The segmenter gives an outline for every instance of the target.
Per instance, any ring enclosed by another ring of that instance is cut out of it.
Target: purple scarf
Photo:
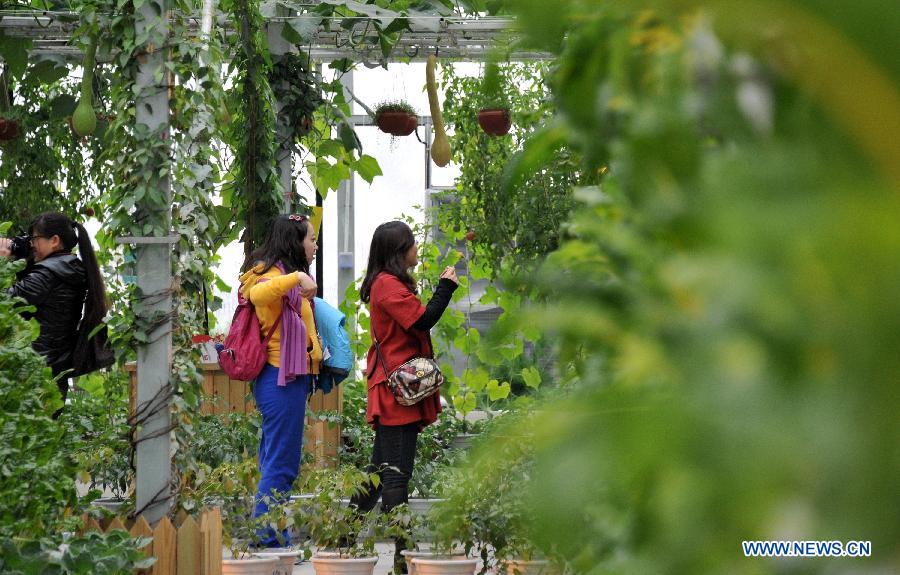
[[[285,297],[287,301],[283,300],[280,339],[280,366],[277,383],[278,386],[285,386],[289,381],[293,381],[299,375],[304,375],[308,373],[307,345],[308,337],[306,327],[299,314],[302,309],[302,299],[298,285],[288,292]],[[282,262],[275,264],[284,275],[285,271]],[[287,304],[288,300],[298,312],[296,312]]]

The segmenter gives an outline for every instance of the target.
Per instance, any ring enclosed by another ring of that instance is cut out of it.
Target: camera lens
[[[22,235],[11,238],[10,252],[15,259],[21,259],[26,258],[29,254],[31,246],[30,245],[30,238],[26,235]]]

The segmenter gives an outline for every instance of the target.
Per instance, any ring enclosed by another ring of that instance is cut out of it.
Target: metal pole
[[[171,335],[172,323],[170,316],[172,308],[171,285],[171,243],[138,243],[136,260],[138,292],[143,299],[144,313],[164,318],[149,335],[150,343],[139,346],[137,357],[137,413],[141,413],[143,408],[152,413],[138,430],[136,440],[136,505],[148,522],[154,524],[169,512],[171,504],[171,451],[170,414],[171,398],[169,385],[172,361]],[[168,32],[166,0],[144,2],[138,11],[135,28],[138,37],[148,29],[152,29],[144,55],[140,55],[136,83],[140,89],[136,104],[136,124],[143,124],[163,137],[167,134],[168,112],[168,76],[164,67],[167,50],[163,49]],[[138,211],[147,216],[146,221],[164,230],[167,236],[171,226],[171,194],[168,174],[160,176],[156,183],[165,201],[159,204],[146,199],[138,203]],[[154,166],[152,171],[158,174],[158,167]]]
[[[355,279],[355,188],[354,184],[355,174],[351,172],[350,177],[340,183],[338,190],[338,301],[342,301],[347,288]],[[351,71],[342,76],[341,83],[345,89],[345,97],[348,102],[352,101],[346,90],[353,90],[353,72]]]

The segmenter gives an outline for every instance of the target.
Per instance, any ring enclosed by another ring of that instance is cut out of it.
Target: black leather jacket
[[[9,295],[21,297],[37,309],[26,317],[35,317],[40,327],[40,334],[31,346],[39,353],[44,356],[55,375],[71,367],[73,351],[87,291],[86,272],[80,259],[71,253],[60,252],[49,256],[29,269],[24,276],[8,290]]]

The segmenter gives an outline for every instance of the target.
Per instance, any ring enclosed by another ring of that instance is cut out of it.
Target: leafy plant
[[[295,152],[301,151],[300,140],[313,129],[314,115],[317,109],[324,104],[319,83],[311,69],[308,61],[304,61],[304,57],[298,54],[289,53],[275,57],[269,76],[269,82],[281,108],[276,121],[279,144],[281,148]]]
[[[196,489],[183,494],[183,506],[189,510],[211,505],[219,505],[222,511],[223,543],[234,559],[246,556],[271,529],[282,544],[288,543],[283,538],[283,532],[293,524],[293,515],[288,512],[288,501],[275,495],[265,496],[269,512],[254,518],[254,512],[256,505],[256,487],[259,481],[259,474],[256,458],[247,458],[240,461],[224,463],[209,472],[201,471],[202,477],[198,479]]]
[[[388,112],[400,112],[415,116],[417,113],[415,109],[407,102],[403,100],[390,100],[378,104],[375,109],[373,119],[377,122],[381,114]]]
[[[436,504],[430,512],[428,519],[434,533],[434,549],[441,553],[449,553],[460,545],[468,554],[473,553],[483,559],[482,574],[499,566],[504,569],[507,559],[521,559],[530,560],[540,556],[557,557],[552,549],[539,549],[532,540],[533,514],[526,499],[533,472],[533,435],[523,431],[531,420],[529,412],[521,411],[486,430],[467,465],[447,470],[445,495],[447,499]]]
[[[212,414],[199,416],[195,422],[194,443],[197,463],[214,470],[227,463],[235,464],[255,458],[259,444],[261,424],[259,412],[249,413],[231,413],[226,416]]]
[[[69,394],[69,402],[60,420],[66,428],[66,433],[73,443],[71,450],[80,471],[81,479],[93,489],[111,490],[114,497],[125,498],[133,487],[134,473],[130,440],[131,428],[128,422],[129,412],[129,388],[128,377],[124,370],[113,370],[98,372],[78,378],[75,391]]]
[[[449,65],[441,68],[445,94],[444,115],[454,130],[450,138],[454,162],[461,168],[454,189],[438,194],[436,219],[439,228],[450,241],[464,243],[473,273],[481,267],[490,279],[496,279],[505,273],[528,273],[559,245],[564,223],[573,205],[571,188],[585,179],[580,157],[570,147],[554,146],[530,153],[545,153],[541,157],[549,160],[544,169],[518,181],[514,187],[505,185],[508,163],[526,153],[522,145],[529,135],[550,129],[544,122],[553,112],[553,103],[545,80],[551,69],[548,64],[527,63],[521,64],[487,65],[485,80],[458,75]],[[503,97],[514,118],[513,138],[494,138],[486,135],[477,122],[478,111],[499,95]],[[499,85],[495,88],[485,88],[488,81]]]
[[[337,469],[321,469],[311,471],[307,477],[304,491],[313,494],[296,509],[294,523],[304,525],[317,549],[337,552],[343,557],[370,557],[376,555],[375,548],[376,536],[383,532],[384,522],[377,509],[363,514],[346,503],[355,494],[363,493],[368,482],[377,486],[380,480],[377,473],[368,474],[352,467],[341,467]]]
[[[143,537],[132,537],[127,531],[113,530],[106,533],[94,531],[62,540],[50,538],[20,542],[0,538],[0,569],[4,573],[24,575],[118,575],[152,567],[156,561],[155,557],[145,557],[142,550],[152,539]]]

